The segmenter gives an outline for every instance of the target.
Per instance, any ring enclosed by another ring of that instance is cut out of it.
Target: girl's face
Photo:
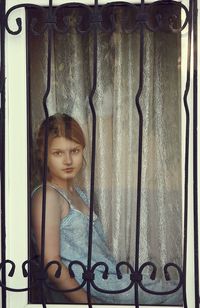
[[[49,142],[48,151],[48,167],[51,181],[62,187],[66,187],[66,183],[71,182],[74,178],[79,172],[82,166],[83,160],[83,146],[71,140],[64,137],[55,137]]]

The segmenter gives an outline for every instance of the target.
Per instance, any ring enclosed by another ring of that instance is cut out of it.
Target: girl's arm
[[[71,289],[75,288],[79,286],[78,282],[73,278],[71,278],[67,267],[61,262],[60,255],[60,231],[61,209],[57,193],[50,188],[47,187],[46,198],[46,209],[45,232],[45,248],[44,259],[45,265],[49,262],[54,260],[60,262],[62,269],[60,278],[55,278],[56,265],[51,265],[48,270],[48,275],[51,281],[60,289]],[[42,207],[42,193],[41,189],[37,192],[36,192],[32,199],[32,223],[37,245],[38,251],[41,256],[41,229]],[[67,298],[76,303],[87,303],[87,296],[86,292],[82,289],[74,292],[67,292],[63,293]]]

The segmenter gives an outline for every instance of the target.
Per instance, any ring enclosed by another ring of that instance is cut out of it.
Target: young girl
[[[60,278],[55,278],[56,265],[49,267],[48,274],[50,280],[59,289],[72,289],[77,287],[83,282],[82,275],[83,269],[78,265],[73,266],[73,270],[75,274],[75,278],[70,277],[68,266],[71,261],[78,260],[87,266],[88,233],[89,217],[88,199],[86,195],[80,188],[75,185],[76,176],[80,173],[84,162],[84,156],[85,140],[83,132],[78,123],[72,118],[65,114],[56,114],[48,118],[48,158],[47,163],[48,167],[46,197],[45,240],[45,250],[44,257],[45,265],[52,260],[58,261],[61,265],[62,269]],[[108,279],[101,278],[105,267],[100,266],[96,268],[94,281],[97,286],[105,290],[120,290],[126,288],[130,283],[130,274],[123,274],[122,279],[118,279],[116,273],[116,262],[108,248],[105,238],[102,226],[98,217],[94,214],[93,224],[92,265],[98,262],[105,262],[109,268],[109,272]],[[36,244],[39,254],[41,253],[41,230],[42,208],[42,184],[34,189],[32,196],[32,224]],[[134,285],[129,291],[118,294],[107,294],[99,292],[91,286],[92,303],[99,303],[128,304],[134,304]],[[177,292],[167,296],[161,296],[151,295],[139,289],[140,304],[161,304],[180,303],[181,299],[181,292]],[[44,136],[46,121],[41,124],[37,137],[38,157],[39,168],[42,176],[44,149]],[[82,288],[74,292],[65,292],[66,302],[69,300],[75,303],[87,303],[86,285]],[[143,275],[143,280],[146,287],[152,290],[163,291],[161,283],[153,281]],[[171,282],[168,287],[171,291],[174,287]]]

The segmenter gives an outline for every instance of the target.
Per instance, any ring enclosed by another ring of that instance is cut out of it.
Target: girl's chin
[[[49,182],[53,183],[55,182],[60,183],[62,183],[60,184],[65,183],[69,181],[73,181],[75,177],[72,175],[71,176],[67,175],[69,176],[59,177],[54,177],[56,178],[52,177],[49,181]]]

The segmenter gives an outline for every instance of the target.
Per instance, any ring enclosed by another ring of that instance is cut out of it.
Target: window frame
[[[10,35],[6,30],[5,37],[5,76],[6,80],[5,85],[5,184],[6,231],[6,259],[13,260],[16,264],[16,271],[13,277],[6,277],[7,285],[16,288],[27,288],[28,278],[23,278],[21,270],[21,264],[28,259],[28,225],[27,221],[28,213],[27,203],[28,197],[28,155],[27,144],[28,140],[27,97],[27,60],[26,37],[26,13],[24,7],[12,13],[9,19],[9,27],[15,31],[16,27],[15,17],[20,17],[22,20],[22,32],[16,36]],[[194,234],[193,207],[189,205],[188,222],[188,245],[187,249],[188,253],[187,262],[187,284],[188,308],[195,308],[194,293]],[[189,204],[193,205],[193,175],[192,171],[193,167],[193,149],[192,138],[193,134],[192,119],[193,86],[192,77],[192,65],[191,68],[191,84],[188,96],[188,101],[191,117],[190,131],[189,176]],[[7,292],[7,307],[12,308],[16,307],[39,308],[42,304],[28,304],[28,292]],[[185,131],[186,122],[183,104],[181,104],[182,130],[182,169],[184,173]],[[181,98],[185,90],[187,66],[185,59],[181,69]],[[182,35],[181,44],[181,51],[183,59],[187,58],[187,36],[185,30]],[[30,5],[36,1],[7,0],[6,5],[6,11],[12,6],[25,3]],[[37,5],[48,6],[49,0],[37,0]],[[72,1],[54,0],[53,5],[59,5]],[[60,308],[62,305],[51,304],[46,307]],[[86,1],[79,1],[85,4],[95,4],[90,0]],[[100,0],[98,4],[105,4],[109,1],[104,0]],[[189,1],[184,0],[181,2],[187,6]],[[200,17],[198,20],[198,28],[200,31]],[[74,305],[67,304],[67,307],[74,307]],[[155,2],[147,0],[145,3],[150,3]],[[184,188],[184,176],[182,185]],[[147,306],[152,308],[155,306]],[[157,308],[164,306],[156,306]],[[200,91],[200,84],[198,88]],[[16,135],[16,128],[18,132]],[[104,307],[107,305],[100,305]],[[140,306],[141,308],[146,306]]]

